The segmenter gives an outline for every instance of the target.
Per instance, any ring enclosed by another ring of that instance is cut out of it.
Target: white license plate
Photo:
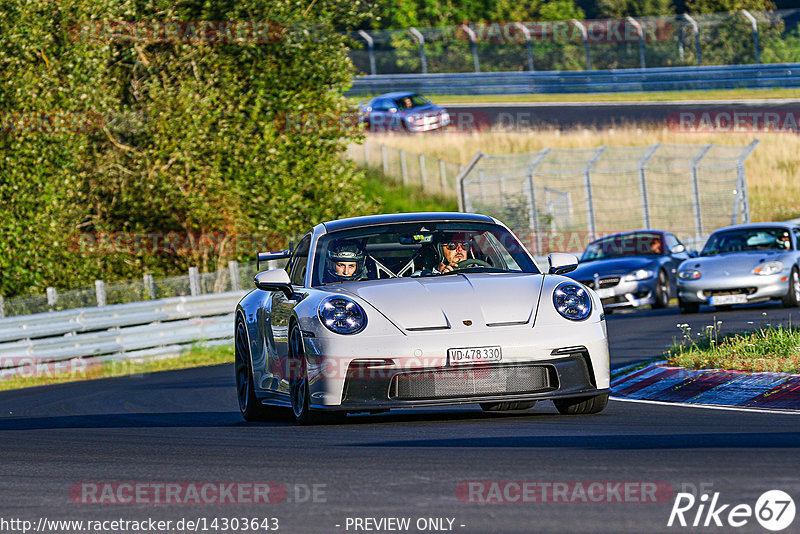
[[[601,299],[605,299],[614,297],[615,293],[613,288],[600,288],[596,290],[596,292]]]
[[[448,360],[451,365],[455,365],[467,363],[484,362],[494,362],[501,361],[502,357],[501,347],[497,346],[487,346],[485,347],[455,348],[448,349]]]
[[[748,303],[746,295],[742,294],[736,294],[734,295],[722,295],[712,296],[710,300],[710,305],[716,306],[723,305],[744,304]]]

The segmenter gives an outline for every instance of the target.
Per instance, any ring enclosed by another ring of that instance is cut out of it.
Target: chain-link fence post
[[[95,293],[97,306],[101,307],[106,305],[106,293],[105,282],[102,280],[95,280]]]
[[[145,290],[145,294],[147,295],[148,299],[153,300],[155,297],[155,289],[154,282],[152,274],[143,274],[143,283]]]
[[[0,318],[4,318],[5,316],[5,307],[4,298],[1,294],[0,297]]]
[[[388,176],[388,165],[387,150],[386,145],[382,144],[381,145],[381,150],[382,164],[383,174],[387,176]]]
[[[443,195],[446,194],[447,185],[446,166],[445,161],[439,158],[439,168],[440,180],[441,192]]]
[[[586,70],[592,70],[591,63],[591,59],[588,38],[588,33],[585,26],[581,22],[576,19],[571,19],[572,24],[580,30],[584,46],[586,63]]]
[[[400,159],[401,167],[402,181],[403,185],[408,185],[408,174],[405,150],[401,149],[400,152]]]
[[[637,20],[632,17],[627,17],[627,22],[631,24],[637,32],[638,38],[639,47],[640,63],[642,69],[646,68],[645,54],[644,41],[644,34],[641,25]]]
[[[737,162],[737,198],[740,204],[734,208],[734,214],[741,209],[741,219],[743,223],[750,223],[750,212],[746,180],[745,161],[752,153],[759,143],[759,138],[754,138],[752,142],[746,147],[740,155]]]
[[[528,167],[526,174],[526,182],[527,188],[526,195],[528,199],[530,207],[528,211],[529,227],[533,235],[535,244],[536,244],[534,254],[542,254],[542,239],[541,230],[539,226],[539,219],[538,210],[536,204],[534,175],[537,168],[552,149],[548,148],[541,150]]]
[[[698,154],[692,161],[691,168],[691,172],[693,199],[693,210],[695,218],[695,230],[697,239],[701,241],[703,234],[703,226],[698,177],[697,167],[700,161],[711,148],[714,143],[709,143],[702,148]]]
[[[370,73],[375,76],[376,73],[376,66],[374,52],[374,42],[372,38],[368,33],[363,30],[358,30],[358,34],[364,39],[367,44],[368,48],[369,61],[370,67]]]
[[[228,262],[228,267],[231,280],[231,290],[236,291],[241,289],[239,266],[238,262],[234,260]]]
[[[424,154],[420,153],[419,155],[419,159],[420,175],[421,183],[423,190],[426,190],[426,176],[425,161]]]
[[[756,64],[760,64],[760,53],[758,39],[758,26],[757,21],[753,15],[746,9],[742,9],[741,12],[748,20],[751,23],[753,31],[754,48]]]
[[[527,54],[529,71],[534,72],[534,66],[532,49],[531,36],[529,29],[524,25],[520,22],[515,22],[514,24],[522,33],[525,39],[526,43]]]
[[[661,145],[661,143],[657,143],[651,147],[639,163],[639,171],[640,191],[644,228],[651,228],[651,223],[646,178],[646,166],[648,162],[656,152]]]
[[[191,296],[196,296],[200,295],[200,288],[199,271],[197,267],[189,267],[189,274],[190,292]]]
[[[421,70],[422,74],[427,74],[427,66],[425,48],[425,40],[423,34],[413,27],[409,27],[409,31],[414,37],[417,41],[419,45],[421,64]]]
[[[586,203],[586,215],[589,235],[588,238],[593,240],[596,236],[596,226],[594,206],[592,193],[591,176],[591,169],[606,149],[606,146],[600,146],[597,150],[587,162],[583,169],[584,177],[584,184]]]
[[[697,64],[697,66],[702,66],[701,51],[699,33],[699,27],[696,21],[692,17],[685,13],[681,16],[692,26],[693,30],[695,45]]]
[[[46,294],[47,302],[48,306],[52,308],[56,305],[57,301],[57,293],[56,288],[52,287],[46,287]]]
[[[466,166],[459,166],[459,173],[456,178],[456,183],[458,206],[460,212],[471,212],[471,205],[467,200],[463,184],[463,180],[473,169],[484,155],[481,151],[478,151]]]

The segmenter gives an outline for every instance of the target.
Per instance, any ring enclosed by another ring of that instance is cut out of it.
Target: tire
[[[235,337],[235,374],[238,400],[240,411],[244,419],[249,422],[280,420],[285,418],[286,411],[278,407],[264,406],[256,397],[249,346],[245,324],[239,319],[236,324]]]
[[[670,293],[669,278],[663,270],[659,271],[656,287],[655,301],[652,305],[652,309],[661,309],[669,307]]]
[[[795,266],[792,270],[789,281],[789,290],[782,300],[783,307],[789,308],[790,307],[797,307],[800,303],[800,275],[797,268]]]
[[[566,415],[595,414],[600,412],[607,406],[609,395],[607,392],[602,394],[588,397],[582,397],[563,399],[554,399],[553,402],[559,413]]]
[[[687,302],[679,300],[679,309],[680,313],[685,314],[691,314],[698,313],[699,309],[699,303]]]
[[[510,401],[508,402],[492,402],[480,403],[481,409],[485,412],[496,412],[513,411],[526,410],[532,408],[536,403],[536,401]]]
[[[297,422],[302,425],[311,425],[338,422],[344,419],[346,414],[339,412],[324,412],[311,409],[310,388],[308,378],[307,360],[305,353],[302,335],[299,327],[296,323],[291,327],[289,336],[290,390],[290,397],[292,414]]]

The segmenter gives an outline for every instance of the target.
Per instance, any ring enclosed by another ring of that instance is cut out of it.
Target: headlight
[[[417,122],[417,117],[415,116],[410,116],[408,117],[407,118],[407,122],[410,124],[415,124],[416,120]]]
[[[639,269],[625,276],[623,280],[627,282],[645,280],[651,278],[655,275],[654,271],[647,269]]]
[[[783,266],[782,262],[778,261],[774,261],[765,263],[757,267],[752,272],[757,275],[772,275],[777,274],[783,271]]]
[[[441,115],[441,117],[442,121],[446,122],[450,120],[450,116],[449,113],[445,112],[444,111]]]
[[[696,270],[688,269],[690,270],[683,270],[678,273],[678,277],[682,280],[695,280],[701,278],[701,273]]]
[[[587,291],[581,286],[573,282],[562,282],[555,290],[553,296],[553,300],[555,308],[563,317],[573,320],[581,320],[585,319],[590,315],[592,307],[591,298]]]
[[[320,303],[318,310],[319,318],[326,327],[333,332],[339,334],[354,334],[360,332],[366,326],[367,320],[364,310],[356,303],[348,298],[336,296],[332,296],[327,298]]]

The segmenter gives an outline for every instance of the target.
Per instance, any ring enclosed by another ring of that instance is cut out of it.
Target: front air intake
[[[522,366],[480,366],[430,371],[409,372],[394,376],[390,385],[390,398],[399,399],[434,399],[511,394],[535,393],[554,389],[556,378],[551,379],[547,366],[520,365]]]

